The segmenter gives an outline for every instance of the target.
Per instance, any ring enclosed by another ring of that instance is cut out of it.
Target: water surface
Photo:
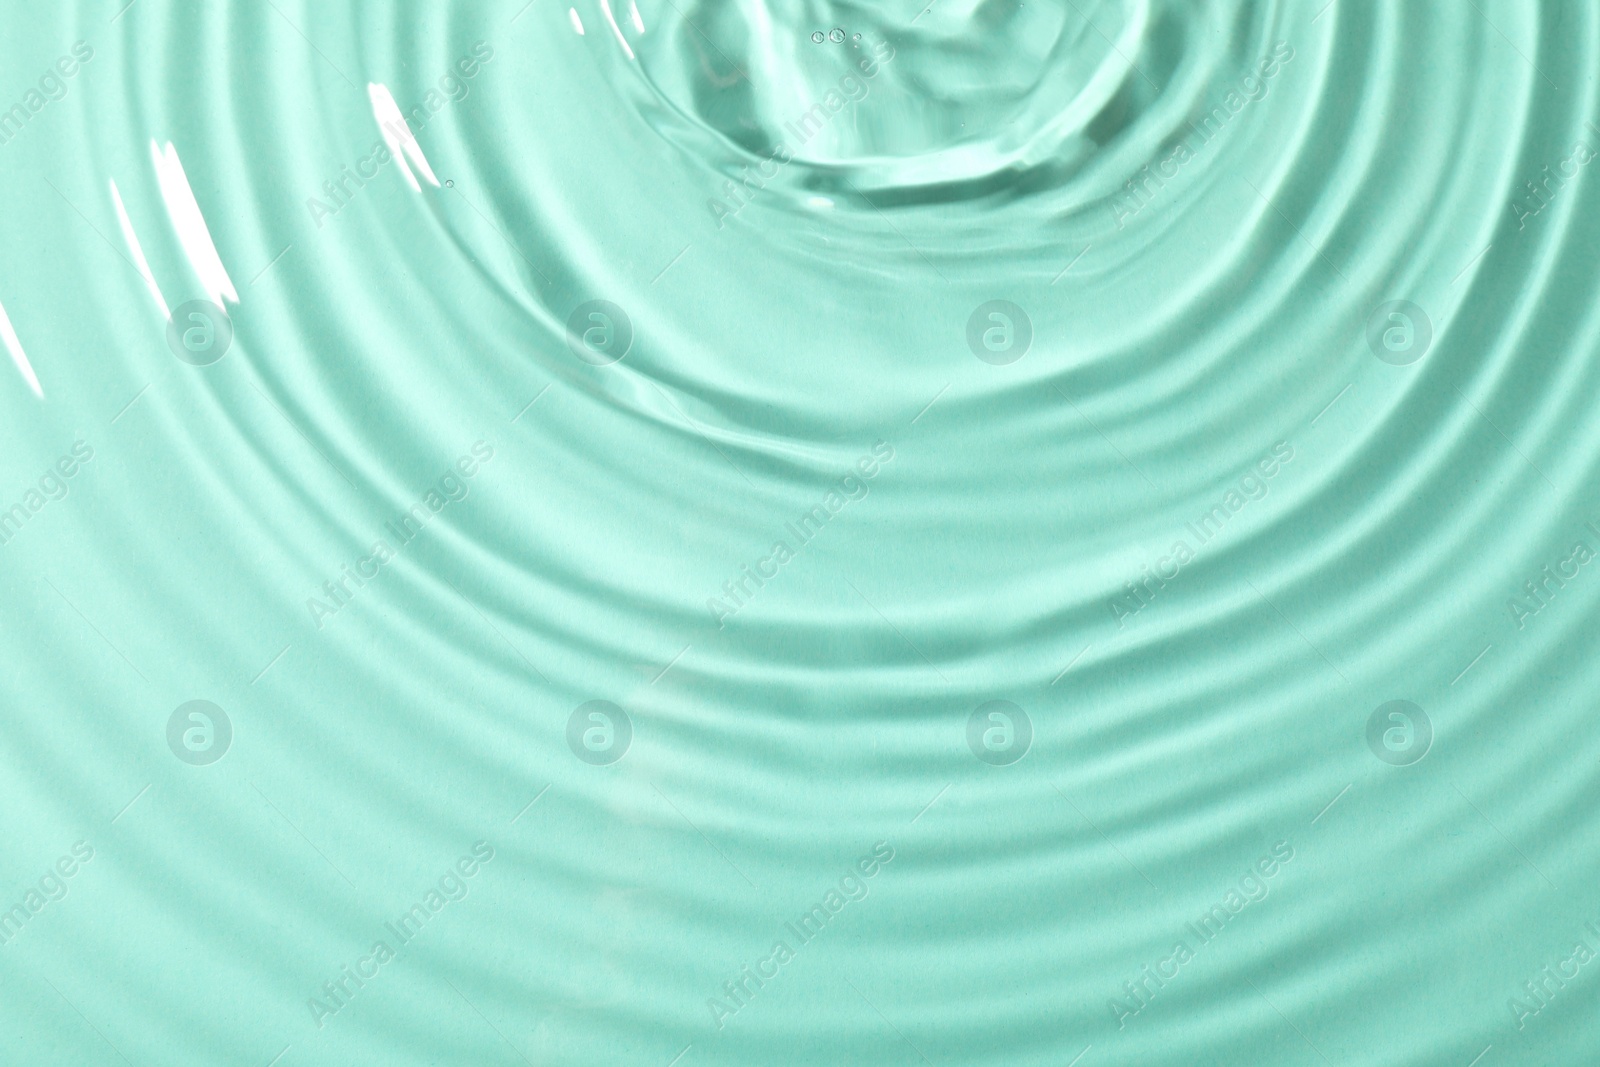
[[[26,1064],[1078,1064],[1583,1064],[1600,1044],[1595,621],[1600,605],[1594,206],[1596,13],[1576,3],[1001,2],[408,2],[386,5],[119,0],[8,11],[1,53],[0,591],[7,606],[0,708],[0,1046]]]

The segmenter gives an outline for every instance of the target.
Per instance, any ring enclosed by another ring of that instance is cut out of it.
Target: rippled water
[[[1576,2],[1364,3],[658,0],[251,4],[114,0],[8,8],[0,25],[0,342],[0,592],[6,603],[0,791],[0,1061],[22,1064],[1253,1064],[1591,1064],[1600,1045],[1597,600],[1595,86],[1600,14]]]

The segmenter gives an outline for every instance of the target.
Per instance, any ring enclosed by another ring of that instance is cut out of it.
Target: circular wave
[[[1595,17],[1567,6],[1100,2],[579,0],[569,7],[469,2],[208,9],[172,0],[22,13],[0,52],[0,177],[13,192],[0,285],[7,479],[0,491],[0,581],[16,618],[6,643],[5,1042],[18,1062],[588,1062],[1269,1063],[1580,1062],[1597,1037],[1582,1007],[1600,912],[1591,892],[1596,501],[1592,282]]]

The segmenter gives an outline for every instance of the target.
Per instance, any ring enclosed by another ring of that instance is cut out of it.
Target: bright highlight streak
[[[646,31],[638,8],[636,0],[630,0],[630,11],[631,19],[638,33],[642,34]]]
[[[405,157],[409,159],[429,182],[436,187],[440,185],[418,142],[406,122],[389,89],[381,83],[369,83],[368,92],[375,119],[383,134],[386,143],[413,191],[420,191],[420,185]]]
[[[110,192],[124,239],[149,292],[156,304],[160,315],[164,320],[170,316],[169,308],[155,279],[139,240],[135,232],[116,183],[113,178],[109,183]]]
[[[602,11],[610,25],[617,39],[621,44],[629,59],[634,60],[635,56],[633,51],[625,39],[613,14],[608,0],[599,0]]]
[[[583,24],[579,15],[575,8],[569,8],[569,16],[576,33],[581,36],[585,36],[585,30]]]
[[[0,304],[0,340],[5,344],[15,365],[36,396],[43,398],[42,388],[32,367],[24,352],[4,306]]]
[[[169,140],[163,149],[152,139],[151,152],[166,209],[190,264],[212,301],[220,306],[224,300],[237,304],[240,298],[221,260],[174,145]]]

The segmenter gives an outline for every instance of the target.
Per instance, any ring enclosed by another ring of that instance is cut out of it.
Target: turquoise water
[[[1595,311],[1598,13],[1574,2],[1284,3],[666,0],[238,4],[111,0],[7,8],[0,37],[0,343],[0,664],[0,1062],[23,1064],[429,1064],[1582,1065],[1600,1055],[1597,727],[1600,494]]]

